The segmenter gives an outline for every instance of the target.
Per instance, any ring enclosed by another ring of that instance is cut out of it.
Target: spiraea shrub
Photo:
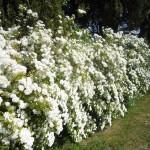
[[[37,20],[34,26],[27,26],[27,34],[19,34],[22,30],[22,26],[14,26],[6,30],[0,27],[0,143],[1,147],[6,148],[33,150],[45,150],[50,148],[60,136],[65,135],[61,133],[67,132],[70,138],[76,142],[80,141],[98,129],[103,130],[106,125],[112,125],[112,119],[120,116],[124,116],[131,98],[138,94],[142,94],[147,92],[150,86],[150,49],[143,39],[130,35],[124,35],[120,32],[115,34],[111,29],[104,29],[104,39],[100,36],[96,35],[92,37],[87,30],[78,29],[68,24],[72,24],[73,19],[68,17],[63,21],[62,17],[58,16],[60,25],[54,37],[53,31],[45,26],[42,21]],[[27,15],[34,17],[35,14],[30,10]]]

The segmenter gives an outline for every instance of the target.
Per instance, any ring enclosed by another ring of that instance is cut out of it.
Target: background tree
[[[44,21],[46,25],[53,25],[51,24],[53,21],[54,27],[57,23],[55,24],[55,21],[59,19],[57,18],[59,14],[63,14],[62,7],[66,1],[66,0],[31,0],[0,0],[0,6],[2,14],[2,23],[4,27],[8,27],[16,23],[16,19],[18,16],[19,5],[21,4],[34,11],[38,12],[39,16],[39,20],[40,19]]]
[[[16,19],[18,15],[18,10],[19,4],[23,4],[30,9],[39,13],[39,19],[43,20],[47,26],[51,27],[55,30],[57,29],[57,25],[59,25],[58,18],[59,14],[63,15],[65,11],[66,16],[67,15],[71,15],[70,16],[74,14],[76,17],[76,22],[81,25],[81,26],[86,27],[90,17],[91,18],[93,17],[98,20],[102,20],[104,26],[112,27],[115,31],[117,29],[118,25],[121,20],[126,20],[130,29],[136,28],[141,26],[141,30],[143,30],[143,24],[147,24],[148,27],[148,21],[144,22],[150,8],[150,0],[97,0],[0,0],[0,4],[2,13],[2,24],[4,27],[8,27],[12,25],[13,24],[17,24]],[[86,11],[87,11],[87,14],[83,16],[79,16],[77,12],[78,8],[82,8],[83,6]],[[146,29],[147,31],[148,33],[148,29]]]

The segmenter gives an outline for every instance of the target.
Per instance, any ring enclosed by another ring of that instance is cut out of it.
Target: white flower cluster
[[[50,29],[46,29],[41,21],[38,21],[35,28],[31,30],[29,34],[17,40],[14,35],[18,28],[12,28],[8,31],[0,30],[0,119],[0,134],[2,138],[2,142],[6,145],[11,146],[12,140],[14,146],[19,144],[22,148],[27,150],[38,149],[46,149],[47,146],[51,147],[54,143],[56,138],[59,138],[59,135],[64,135],[66,131],[77,143],[97,129],[104,129],[107,124],[112,125],[112,119],[120,115],[123,116],[127,110],[127,106],[131,98],[138,93],[144,94],[149,90],[150,84],[150,49],[144,42],[144,40],[130,35],[122,35],[122,33],[114,33],[109,29],[105,29],[105,39],[96,34],[94,40],[89,36],[86,30],[76,31],[65,36],[61,36],[54,38]],[[28,14],[33,13],[29,9]]]

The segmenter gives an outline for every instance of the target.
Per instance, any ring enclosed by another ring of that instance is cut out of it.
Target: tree
[[[66,1],[66,0],[32,0],[0,0],[1,9],[2,13],[2,23],[5,28],[6,25],[6,27],[10,26],[15,23],[17,22],[15,21],[18,15],[19,5],[22,4],[26,6],[26,7],[35,11],[39,14],[39,19],[43,20],[47,26],[51,24],[51,20],[56,21],[59,14],[63,14],[62,7]]]

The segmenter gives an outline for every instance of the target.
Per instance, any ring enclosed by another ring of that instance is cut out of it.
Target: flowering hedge
[[[18,37],[20,27],[13,27],[6,31],[1,27],[0,30],[0,144],[7,147],[11,147],[29,150],[34,149],[47,149],[53,145],[55,141],[63,132],[67,132],[72,139],[77,143],[98,129],[103,129],[107,124],[112,125],[112,119],[125,114],[129,100],[137,94],[147,92],[150,85],[150,49],[144,42],[144,40],[131,35],[122,35],[122,33],[115,33],[110,29],[104,29],[105,39],[95,34],[94,39],[89,35],[88,30],[75,30],[67,31],[61,25],[58,31],[57,35],[54,39],[53,33],[50,29],[46,29],[41,21],[38,21],[33,29],[31,26],[27,35],[22,37]],[[68,17],[66,20],[71,21]]]

